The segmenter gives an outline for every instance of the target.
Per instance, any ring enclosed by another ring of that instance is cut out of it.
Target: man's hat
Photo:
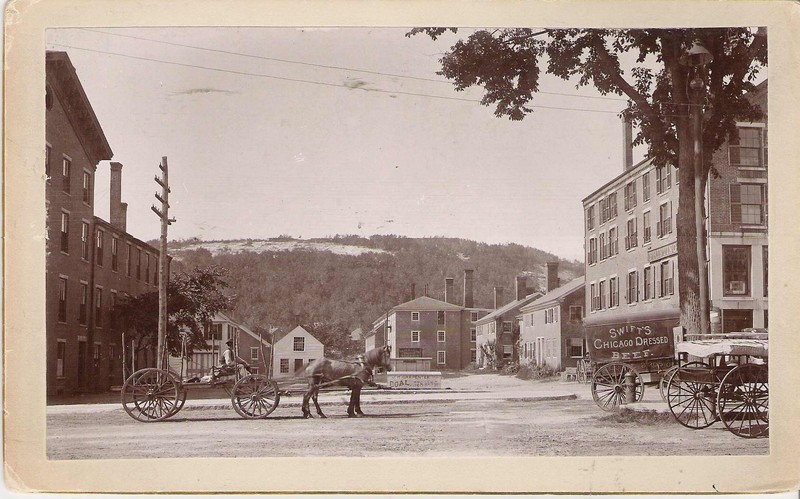
[[[226,345],[233,346],[233,340],[231,339],[226,342]]]

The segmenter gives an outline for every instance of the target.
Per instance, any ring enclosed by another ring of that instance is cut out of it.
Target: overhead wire
[[[163,60],[115,52],[75,46],[51,41],[50,46],[55,46],[133,59],[183,67],[247,76],[323,86],[380,93],[392,95],[402,95],[468,102],[482,103],[481,99],[474,99],[435,95],[422,93],[360,87],[351,87],[345,84],[332,83],[285,77],[273,75],[226,69]],[[619,114],[619,111],[578,108],[529,104],[528,107],[544,109],[570,111],[610,114]]]

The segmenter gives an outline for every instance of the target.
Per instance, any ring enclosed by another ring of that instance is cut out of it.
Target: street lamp
[[[695,210],[695,224],[697,243],[698,275],[700,298],[700,323],[701,333],[710,333],[708,272],[706,263],[704,221],[703,213],[704,209],[702,182],[702,107],[704,98],[706,94],[705,79],[705,66],[713,61],[713,56],[699,41],[695,41],[690,49],[681,57],[680,62],[689,68],[689,87],[687,91],[692,119],[693,139],[693,151]]]

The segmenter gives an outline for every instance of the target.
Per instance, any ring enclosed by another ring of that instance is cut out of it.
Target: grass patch
[[[634,410],[627,408],[623,408],[615,412],[600,418],[600,421],[615,423],[635,423],[647,425],[652,425],[670,423],[676,422],[673,416],[670,412],[661,412],[653,410]]]

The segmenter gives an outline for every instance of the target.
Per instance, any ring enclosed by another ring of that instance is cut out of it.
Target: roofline
[[[647,163],[652,162],[652,158],[647,157],[635,165],[628,169],[624,171],[602,186],[594,191],[586,197],[582,199],[582,203],[586,203],[587,200],[593,197],[613,184],[622,178],[640,168]]]
[[[553,305],[562,303],[571,295],[579,291],[584,294],[585,290],[585,281],[575,288],[560,295],[559,296],[540,303],[535,302],[527,305],[521,308],[521,312],[527,312],[538,311],[542,309],[547,308]]]

